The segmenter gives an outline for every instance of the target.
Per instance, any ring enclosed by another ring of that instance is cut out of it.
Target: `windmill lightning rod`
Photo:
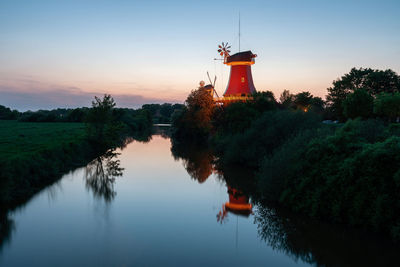
[[[239,53],[241,48],[240,45],[241,47],[240,37],[241,39],[241,24],[240,15],[240,11],[239,14]]]

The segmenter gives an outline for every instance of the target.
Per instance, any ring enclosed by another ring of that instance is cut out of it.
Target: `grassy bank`
[[[82,123],[35,123],[11,121],[0,121],[0,191],[0,203],[3,208],[22,202],[38,191],[44,186],[53,182],[64,173],[74,167],[83,165],[95,155],[95,149],[88,143],[85,133],[85,125]]]

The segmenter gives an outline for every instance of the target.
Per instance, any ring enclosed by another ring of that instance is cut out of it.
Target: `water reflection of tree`
[[[259,205],[255,217],[255,221],[258,226],[259,236],[274,249],[281,251],[292,257],[317,266],[398,266],[398,254],[399,248],[386,240],[379,239],[372,235],[343,228],[325,224],[295,215],[289,212],[283,211],[263,205]]]
[[[124,169],[120,167],[120,160],[115,158],[121,153],[116,153],[115,150],[109,150],[108,152],[92,161],[86,166],[85,173],[86,187],[93,192],[94,196],[102,198],[107,202],[112,201],[116,194],[114,190],[114,186],[115,178],[122,175]]]
[[[209,149],[203,147],[192,145],[183,144],[179,144],[172,142],[171,152],[175,160],[183,159],[182,160],[185,168],[192,179],[196,180],[200,183],[205,182],[209,176],[214,172],[213,163],[214,157],[212,153]]]
[[[165,139],[169,139],[171,136],[171,127],[169,126],[154,126],[153,129],[153,135],[161,136],[161,137]]]
[[[1,252],[3,247],[8,243],[10,242],[12,231],[14,230],[15,226],[15,224],[13,220],[9,218],[9,216],[0,211],[0,252]]]

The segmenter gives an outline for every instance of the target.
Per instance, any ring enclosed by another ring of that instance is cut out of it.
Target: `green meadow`
[[[54,182],[64,173],[74,167],[81,166],[88,162],[95,154],[86,137],[85,123],[59,123],[4,121],[0,121],[0,208],[13,206],[24,201],[35,193],[39,191],[45,186]]]
[[[61,147],[68,144],[77,143],[81,143],[85,137],[85,125],[82,123],[46,123],[24,122],[0,120],[0,161],[6,161],[18,158],[26,158],[30,160],[31,158],[41,153]]]

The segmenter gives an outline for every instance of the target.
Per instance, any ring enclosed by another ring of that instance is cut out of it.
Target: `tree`
[[[343,102],[346,98],[348,94],[352,93],[358,89],[365,89],[371,96],[375,96],[383,92],[392,93],[400,91],[400,77],[393,71],[389,69],[384,71],[382,70],[375,70],[368,68],[359,68],[361,69],[352,68],[351,71],[333,82],[333,87],[328,88],[328,94],[327,98],[328,106],[338,119],[343,120]]]
[[[310,106],[309,110],[319,114],[322,114],[324,112],[325,106],[325,102],[322,98],[318,97],[313,97],[310,102]]]
[[[207,129],[209,130],[211,126],[211,120],[215,105],[212,96],[204,88],[200,88],[196,90],[193,90],[186,99],[185,103],[188,109],[188,119],[194,123],[196,127]]]
[[[16,110],[11,110],[11,109],[4,106],[0,105],[0,120],[13,120],[17,119],[20,115],[20,113]]]
[[[376,98],[374,102],[374,113],[379,116],[382,117],[386,118],[390,121],[398,120],[400,116],[400,93],[389,94],[387,93],[380,93]]]
[[[295,95],[291,94],[289,90],[284,90],[281,94],[279,99],[281,104],[286,108],[288,108],[293,105],[294,96]]]
[[[294,101],[293,102],[296,108],[307,112],[310,107],[313,96],[310,92],[307,91],[296,94],[294,97]]]
[[[259,112],[263,112],[276,109],[277,106],[277,102],[273,93],[274,92],[269,91],[266,91],[262,92],[257,92],[253,94],[253,101],[251,102],[253,107]]]
[[[96,96],[94,101],[92,101],[92,106],[89,110],[85,119],[87,127],[87,133],[90,140],[99,144],[103,144],[105,148],[115,144],[119,139],[119,135],[122,128],[121,122],[117,121],[115,117],[114,109],[115,105],[114,99],[109,95],[105,94],[102,100]]]
[[[192,139],[194,142],[203,143],[209,134],[213,124],[211,123],[215,105],[211,94],[201,87],[190,93],[185,102],[185,107],[174,113],[172,120],[173,130],[172,134],[174,138],[179,140]]]
[[[369,93],[362,89],[356,89],[353,93],[349,94],[343,102],[343,114],[346,118],[350,118],[353,119],[358,117],[367,118],[371,116],[373,112],[373,98]]]

